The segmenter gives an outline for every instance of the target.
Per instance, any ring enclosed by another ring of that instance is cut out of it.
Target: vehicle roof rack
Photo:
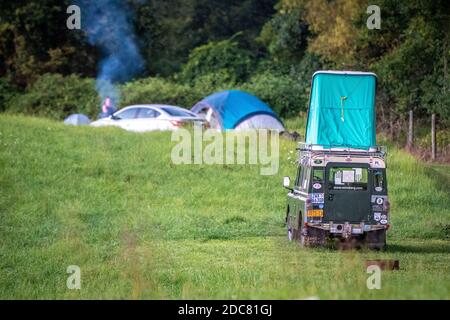
[[[384,146],[373,146],[367,149],[361,149],[344,146],[329,146],[308,144],[304,142],[300,142],[298,147],[296,148],[300,153],[301,155],[307,153],[311,155],[324,155],[347,156],[370,157],[380,157],[384,160],[387,155],[387,148]]]

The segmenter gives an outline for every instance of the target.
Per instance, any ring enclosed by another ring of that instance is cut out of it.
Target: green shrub
[[[215,92],[226,90],[234,89],[239,85],[237,85],[233,76],[227,69],[222,69],[212,73],[207,74],[197,77],[192,83],[192,87],[193,85],[195,91],[199,93],[203,97],[207,96]]]
[[[208,72],[202,67],[195,71],[195,76],[190,81],[182,82],[177,79],[167,79],[150,77],[130,82],[117,86],[119,93],[120,100],[117,104],[118,108],[133,104],[154,103],[167,104],[190,108],[201,99],[215,92],[230,89],[240,89],[253,94],[268,104],[281,117],[297,116],[299,112],[306,110],[309,94],[310,80],[314,61],[305,56],[298,65],[288,70],[276,64],[271,64],[269,60],[259,68],[257,73],[244,83],[236,81],[239,72],[233,67],[220,68],[217,66]],[[95,88],[95,79],[81,78],[75,75],[65,77],[58,74],[45,74],[40,77],[19,96],[5,80],[0,81],[0,104],[2,98],[6,103],[5,111],[61,119],[73,113],[83,113],[92,118],[96,117],[100,110],[100,101]],[[234,66],[245,64],[248,72],[248,61],[235,61]]]
[[[306,110],[308,100],[304,93],[305,88],[293,77],[286,75],[277,75],[267,72],[252,77],[249,82],[241,86],[241,89],[246,91],[256,96],[269,105],[279,116],[283,117],[296,116],[301,111]]]
[[[298,60],[303,54],[307,46],[308,27],[306,23],[300,19],[301,15],[301,11],[298,8],[296,9],[274,15],[272,19],[267,22],[263,27],[257,40],[265,46],[273,59],[281,62],[288,61],[289,65]]]
[[[9,79],[5,78],[0,78],[0,112],[1,112],[5,111],[6,107],[7,104],[20,92],[18,87],[13,84]]]
[[[130,82],[120,86],[121,105],[122,107],[127,105],[149,103],[157,103],[175,105],[182,107],[189,108],[198,101],[202,97],[202,93],[197,92],[195,89],[187,85],[181,84],[159,78],[146,78],[136,81]]]
[[[195,81],[196,78],[206,75],[215,73],[223,75],[225,71],[226,77],[225,81],[230,82],[241,82],[247,79],[252,69],[252,56],[249,51],[240,48],[238,43],[234,38],[215,42],[209,42],[208,44],[197,47],[190,53],[188,62],[184,66],[180,75],[182,80],[188,82]]]
[[[24,94],[16,96],[7,103],[6,110],[8,112],[28,114],[59,119],[63,119],[67,116],[74,113],[82,113],[87,115],[92,118],[98,114],[100,102],[97,94],[95,90],[95,84],[93,79],[83,78],[73,75],[65,77],[59,74],[44,74],[37,79],[31,86],[27,88]]]
[[[449,150],[450,148],[450,130],[445,129],[447,130],[438,130],[436,133],[436,140],[437,148],[440,150],[444,150],[442,149]],[[427,149],[431,149],[431,131],[424,136],[418,139],[417,144],[420,148]]]
[[[322,69],[322,65],[318,57],[312,54],[306,53],[297,64],[285,63],[281,61],[266,60],[259,64],[257,73],[246,83],[241,86],[243,90],[245,90],[257,96],[268,104],[280,117],[294,117],[307,110],[311,84],[311,79],[314,72]]]

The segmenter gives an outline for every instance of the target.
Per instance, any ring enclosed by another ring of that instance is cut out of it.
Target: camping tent
[[[318,71],[313,76],[306,133],[306,143],[328,147],[341,146],[366,149],[376,145],[375,103],[376,77],[375,73],[359,72]]]
[[[66,124],[73,125],[87,125],[91,122],[89,118],[86,116],[82,114],[73,114],[69,116],[64,120],[65,125]]]
[[[215,93],[203,99],[194,106],[191,111],[200,115],[208,120],[212,128],[223,129],[221,130],[233,129],[242,130],[254,128],[263,129],[270,129],[282,131],[285,130],[282,123],[270,107],[256,97],[243,91],[235,90],[228,90]]]

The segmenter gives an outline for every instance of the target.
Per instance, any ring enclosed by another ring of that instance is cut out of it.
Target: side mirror
[[[286,176],[283,179],[283,186],[284,188],[292,190],[290,187],[290,177]]]
[[[115,120],[120,120],[121,118],[117,116],[116,117],[113,113],[110,117],[110,119]]]

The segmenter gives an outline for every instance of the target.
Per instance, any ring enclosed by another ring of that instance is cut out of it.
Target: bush
[[[306,109],[308,101],[304,94],[305,88],[293,77],[286,75],[277,75],[267,72],[252,77],[249,82],[241,86],[241,89],[253,94],[269,105],[279,116],[283,117],[296,116],[301,111],[307,110]]]
[[[267,103],[281,117],[288,117],[297,116],[301,113],[307,111],[311,84],[311,79],[314,72],[322,69],[322,65],[318,57],[312,54],[306,53],[297,64],[285,63],[282,61],[267,60],[260,63],[256,74],[246,83],[242,85],[242,89],[247,91],[257,96]]]
[[[18,87],[13,84],[9,79],[5,78],[0,78],[0,112],[1,112],[5,111],[6,107],[13,98],[20,92]]]
[[[95,89],[95,79],[82,78],[72,75],[67,77],[57,74],[46,74],[39,77],[35,83],[26,89],[24,93],[20,95],[10,89],[10,85],[5,81],[0,81],[0,103],[6,101],[4,111],[58,119],[63,119],[73,113],[82,113],[87,115],[92,119],[96,118],[100,110],[101,102]],[[116,86],[119,92],[120,101],[116,104],[118,108],[133,104],[156,103],[182,106],[189,109],[202,98],[214,92],[225,89],[231,89],[235,86],[233,82],[226,83],[222,80],[226,77],[225,71],[220,71],[216,74],[209,74],[196,78],[192,85],[181,84],[174,81],[157,78],[146,78]]]
[[[239,48],[238,42],[232,39],[224,40],[216,42],[209,42],[208,44],[197,47],[190,53],[188,62],[184,66],[180,75],[182,80],[187,82],[191,82],[200,77],[210,74],[217,74],[228,76],[224,80],[228,82],[241,82],[247,79],[252,69],[252,55],[246,50]]]
[[[436,133],[436,142],[438,150],[449,150],[450,148],[450,130],[446,129],[447,130],[438,130]],[[424,136],[418,139],[417,144],[420,148],[427,149],[431,149],[431,131]]]
[[[190,108],[201,99],[215,92],[230,89],[240,89],[253,94],[268,104],[281,117],[297,116],[300,112],[306,110],[309,97],[311,75],[316,66],[314,57],[306,55],[299,64],[290,68],[267,61],[257,69],[257,73],[244,83],[238,83],[233,68],[223,68],[215,67],[213,71],[208,72],[203,67],[195,71],[195,76],[188,82],[177,82],[178,79],[146,78],[116,86],[119,92],[120,101],[116,104],[118,108],[133,104],[154,103],[167,104]],[[6,80],[0,81],[0,104],[3,98],[6,102],[6,111],[62,119],[73,113],[83,113],[92,118],[96,117],[99,112],[101,102],[95,89],[95,79],[81,78],[75,75],[65,77],[58,74],[45,74],[40,77],[20,95],[15,94]],[[249,66],[244,58],[244,62],[235,61],[234,66],[242,64]]]
[[[83,78],[73,75],[66,77],[59,74],[44,74],[37,79],[31,86],[27,88],[24,94],[16,96],[7,103],[6,110],[8,112],[20,113],[48,117],[56,119],[63,119],[73,113],[82,113],[94,118],[98,114],[99,110],[100,101],[95,90],[95,84],[93,79]]]
[[[198,93],[195,89],[187,85],[180,84],[159,78],[147,78],[127,83],[121,86],[120,85],[121,106],[136,104],[151,103],[157,103],[175,105],[182,107],[189,108],[195,104],[198,100],[202,98],[202,93]]]
[[[235,81],[233,75],[231,75],[227,69],[221,69],[216,72],[203,75],[198,77],[192,82],[192,87],[193,85],[195,91],[199,93],[203,97],[204,97],[213,93],[224,90],[234,89],[238,86]]]
[[[271,56],[274,60],[282,62],[287,61],[290,63],[297,61],[304,53],[307,46],[308,26],[306,23],[301,20],[301,12],[298,8],[287,12],[277,14],[263,26],[258,40],[266,47]]]

